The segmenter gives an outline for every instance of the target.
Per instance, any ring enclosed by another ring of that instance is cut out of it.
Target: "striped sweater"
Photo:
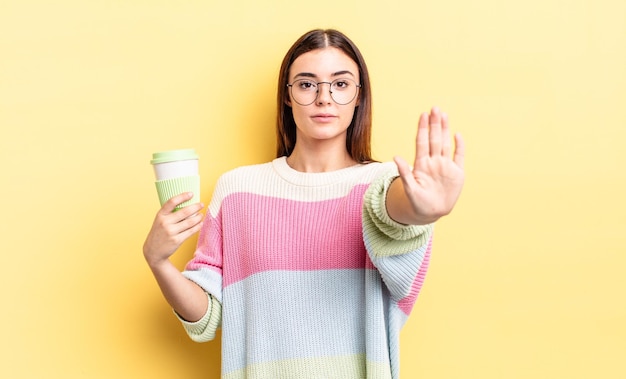
[[[217,328],[222,325],[222,379],[251,378],[339,378],[399,378],[399,333],[412,309],[423,282],[430,255],[433,225],[407,226],[396,223],[387,215],[384,200],[390,183],[398,174],[393,162],[363,164],[327,173],[303,173],[291,169],[283,156],[265,164],[242,167],[226,173],[218,180],[193,257],[182,273],[207,291],[209,307],[203,319],[192,323],[180,319],[190,337],[199,342],[213,339]]]

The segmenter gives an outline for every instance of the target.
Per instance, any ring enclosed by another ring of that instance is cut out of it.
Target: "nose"
[[[329,82],[320,82],[316,84],[318,85],[317,102],[319,104],[330,103],[332,100],[332,96],[331,83]],[[328,84],[328,89],[324,91],[322,84]]]

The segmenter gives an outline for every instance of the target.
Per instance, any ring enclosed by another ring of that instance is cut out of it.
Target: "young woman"
[[[428,267],[434,222],[451,211],[460,194],[464,179],[463,164],[464,144],[457,135],[453,154],[447,117],[436,108],[419,118],[413,167],[397,156],[395,162],[375,163],[370,154],[371,116],[371,92],[367,67],[357,47],[343,34],[335,30],[313,30],[300,37],[286,54],[279,75],[277,132],[278,138],[278,157],[270,162],[231,170],[219,179],[205,218],[201,214],[202,204],[190,205],[174,213],[175,206],[191,198],[184,193],[166,202],[158,212],[143,248],[145,257],[163,293],[193,341],[213,340],[217,327],[222,326],[222,378],[395,378],[399,376],[399,334],[416,300]],[[168,260],[182,242],[200,230],[195,256],[181,274]]]

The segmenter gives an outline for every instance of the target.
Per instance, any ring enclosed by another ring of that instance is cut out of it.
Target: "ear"
[[[284,104],[288,106],[288,107],[292,107],[291,97],[289,91],[286,91],[284,94]]]

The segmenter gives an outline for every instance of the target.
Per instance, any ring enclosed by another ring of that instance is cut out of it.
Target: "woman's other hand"
[[[166,202],[157,213],[150,231],[144,243],[143,250],[145,259],[151,267],[152,266],[169,259],[185,240],[186,240],[201,229],[202,225],[203,215],[199,212],[204,208],[203,204],[199,203],[192,204],[176,211],[175,207],[184,202],[189,200],[193,197],[193,193],[184,193],[174,197]]]

